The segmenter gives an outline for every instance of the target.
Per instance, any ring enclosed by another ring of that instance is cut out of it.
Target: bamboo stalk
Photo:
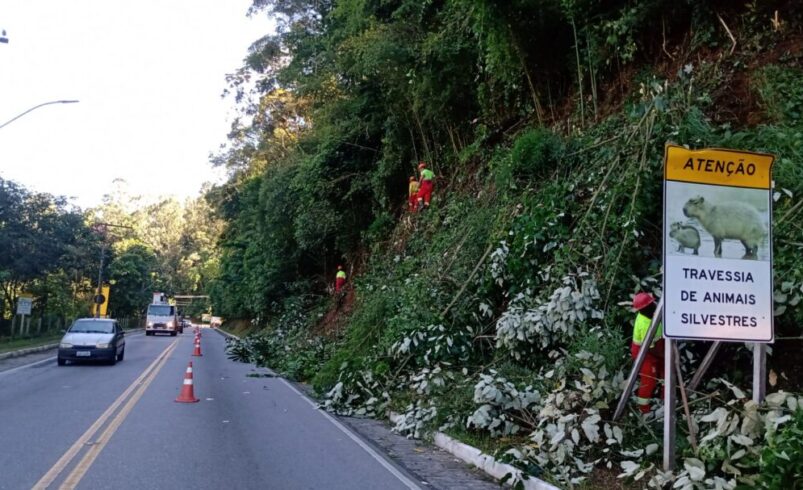
[[[574,19],[572,17],[571,22],[572,26],[575,45],[576,63],[577,69],[578,85],[580,100],[581,127],[585,127],[584,112],[584,100],[583,87],[582,72],[580,62],[579,46],[578,43],[576,27]]]
[[[590,44],[588,41],[588,36],[586,36],[586,52],[588,63],[589,68],[589,72],[590,86],[592,94],[592,99],[594,114],[594,120],[596,121],[598,118],[598,111],[597,88],[594,69],[591,56]]]
[[[665,22],[665,18],[662,18],[662,39],[663,37],[662,48],[663,52],[672,60],[676,59],[669,53],[666,47],[667,46],[666,35]]]
[[[471,273],[458,292],[449,304],[443,311],[440,317],[444,317],[460,297],[467,287],[469,283],[473,278],[480,267],[492,250],[495,244],[493,242],[487,247],[485,252],[481,258],[475,266]]]

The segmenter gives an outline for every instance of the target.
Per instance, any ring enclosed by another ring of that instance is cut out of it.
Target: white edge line
[[[57,358],[57,356],[53,356],[48,358],[33,362],[34,363],[26,364],[4,371],[0,371],[0,377],[9,374],[25,369],[33,367],[50,362],[51,362]]]
[[[355,434],[325,411],[320,409],[317,405],[284,378],[279,378],[283,383],[305,401],[311,405],[314,409],[355,442],[386,469],[410,489],[421,490],[420,486],[402,473]]]
[[[315,410],[356,443],[382,466],[406,486],[413,490],[423,490],[420,486],[402,473],[398,469],[379,454],[352,431],[345,426],[316,404],[284,378],[277,375],[275,375],[282,383],[295,393],[303,400],[312,406]],[[219,329],[214,329],[225,337],[234,338],[239,340],[239,337]],[[273,374],[273,370],[267,369]]]
[[[20,366],[4,371],[0,371],[0,376],[3,376],[9,374],[28,368],[32,367],[51,362],[57,358],[57,356],[53,356],[42,360]]]

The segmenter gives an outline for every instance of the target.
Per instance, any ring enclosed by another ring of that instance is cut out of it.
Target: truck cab
[[[179,333],[183,333],[183,326],[179,319],[175,305],[169,304],[165,296],[160,293],[154,293],[153,302],[148,306],[147,311],[145,329],[146,336],[154,335],[157,333],[167,333],[174,337]]]

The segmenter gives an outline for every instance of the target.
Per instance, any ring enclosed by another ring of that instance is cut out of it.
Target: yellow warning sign
[[[109,284],[103,284],[102,289],[102,294],[104,299],[102,304],[92,304],[91,314],[94,316],[98,313],[98,307],[99,309],[99,317],[103,318],[107,317],[107,311],[109,302],[110,286]]]
[[[774,155],[767,154],[719,149],[712,149],[690,150],[680,146],[667,145],[665,151],[665,179],[674,181],[740,187],[762,189],[771,189],[771,169],[774,162]]]
[[[100,317],[107,317],[107,310],[109,302],[110,294],[110,285],[104,284],[102,287],[102,293],[104,297],[104,302],[100,306]]]

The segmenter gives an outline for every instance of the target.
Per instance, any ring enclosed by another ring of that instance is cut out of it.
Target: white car
[[[57,360],[59,366],[65,365],[67,361],[105,361],[113,365],[118,361],[123,361],[125,352],[125,336],[122,329],[115,320],[111,319],[82,318],[76,320],[66,332],[59,345]]]

